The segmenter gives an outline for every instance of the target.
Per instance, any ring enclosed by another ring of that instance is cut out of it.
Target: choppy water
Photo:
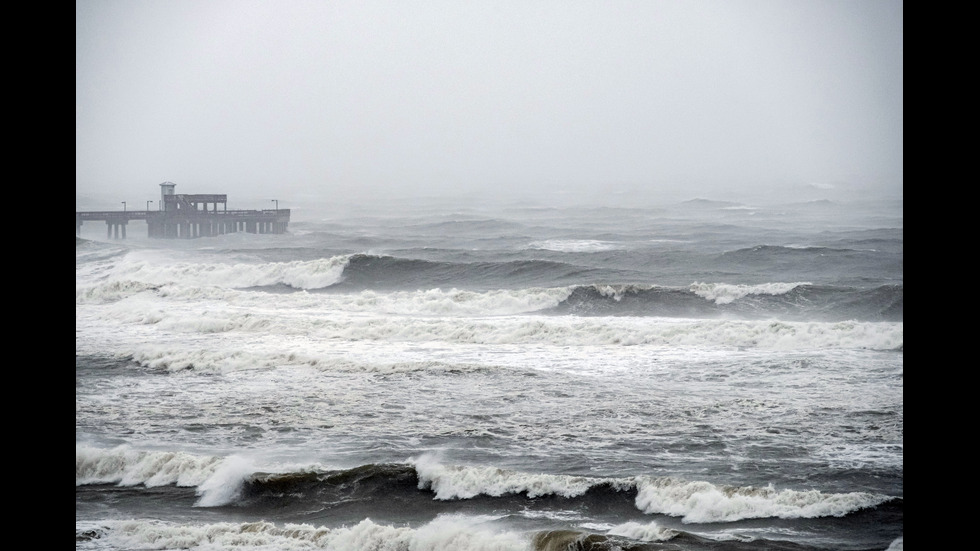
[[[293,219],[287,235],[236,234],[182,241],[139,238],[108,242],[96,229],[76,241],[76,549],[564,549],[571,542],[593,549],[901,549],[903,538],[903,209],[900,203],[808,203],[762,207],[695,201],[646,209],[431,209]]]

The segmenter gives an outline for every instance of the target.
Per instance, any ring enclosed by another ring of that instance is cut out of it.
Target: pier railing
[[[183,209],[166,211],[156,210],[108,211],[76,211],[76,235],[80,235],[82,223],[86,221],[105,221],[107,225],[107,238],[125,238],[126,226],[131,220],[146,220],[149,237],[172,238],[192,238],[217,235],[242,231],[249,233],[285,233],[290,217],[290,209],[236,210],[189,210]]]

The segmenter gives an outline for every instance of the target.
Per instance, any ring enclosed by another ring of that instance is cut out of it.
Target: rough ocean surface
[[[762,206],[691,200],[655,208],[454,208],[370,209],[294,220],[284,235],[233,234],[189,240],[150,240],[133,223],[127,240],[109,240],[93,225],[76,238],[76,549],[328,550],[892,550],[903,548],[903,208],[900,202],[819,202]]]

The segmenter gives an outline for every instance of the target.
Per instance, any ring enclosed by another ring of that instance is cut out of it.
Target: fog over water
[[[847,200],[870,195],[903,198],[903,3],[899,1],[536,1],[428,2],[215,0],[76,1],[76,209],[139,208],[159,196],[159,182],[175,181],[178,193],[227,193],[230,208],[268,208],[274,198],[297,217],[318,204],[367,204],[384,200],[456,200],[469,205],[504,203],[625,205],[706,197],[724,200]]]
[[[227,194],[227,211],[289,209],[289,226],[256,223],[272,214],[226,212],[198,225],[194,216],[128,213],[76,215],[76,551],[184,550],[205,551],[553,551],[559,549],[643,551],[902,551],[904,544],[903,3],[899,0],[419,0],[76,0],[76,211],[160,209],[161,182],[173,182],[176,194]]]

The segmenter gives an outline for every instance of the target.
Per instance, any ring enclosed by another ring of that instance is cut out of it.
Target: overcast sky
[[[230,201],[279,199],[283,207],[340,196],[368,201],[373,197],[424,196],[574,198],[601,202],[673,194],[727,198],[758,191],[799,196],[800,190],[875,190],[901,199],[903,184],[903,3],[899,0],[522,0],[518,1],[228,0],[76,0],[76,204],[96,195],[138,206],[158,198],[160,182],[173,181],[178,193],[227,193]]]

